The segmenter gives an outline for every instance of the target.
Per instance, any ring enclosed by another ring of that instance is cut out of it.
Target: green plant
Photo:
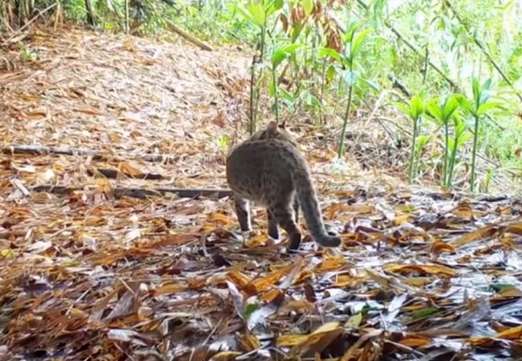
[[[346,131],[352,104],[353,89],[358,79],[358,73],[354,69],[355,62],[364,40],[368,34],[368,30],[365,30],[358,32],[360,25],[357,23],[352,23],[342,38],[345,42],[345,51],[341,56],[341,63],[347,68],[344,72],[343,77],[344,81],[348,87],[348,96],[345,113],[344,114],[343,121],[338,150],[338,154],[339,158],[342,158],[344,154],[344,143],[346,135]]]
[[[258,54],[254,55],[252,62],[251,69],[250,100],[250,118],[248,128],[249,133],[252,134],[255,132],[257,111],[259,102],[259,96],[260,92],[257,83],[257,76],[256,71],[258,63],[263,63],[266,44],[267,28],[269,17],[273,14],[280,10],[283,5],[283,0],[249,0],[245,7],[239,2],[235,5],[239,11],[249,23],[258,28],[258,34],[256,47],[258,50]]]
[[[408,177],[410,184],[414,179],[417,172],[416,168],[417,160],[416,162],[417,146],[417,139],[419,135],[421,118],[425,111],[426,106],[424,100],[421,96],[413,96],[408,104],[399,104],[399,106],[404,113],[408,115],[408,116],[412,122],[412,136],[410,154],[408,170]]]
[[[489,111],[500,108],[500,104],[490,100],[492,93],[491,86],[492,88],[492,83],[491,79],[486,80],[482,85],[477,78],[472,78],[472,98],[470,99],[464,96],[460,96],[460,102],[462,106],[473,117],[473,142],[471,167],[470,186],[471,191],[475,191],[476,171],[476,159],[478,148],[479,133],[480,127],[480,123],[483,118]]]
[[[286,59],[290,56],[294,54],[299,47],[299,44],[287,44],[280,47],[274,48],[271,57],[272,88],[272,92],[274,99],[274,108],[277,124],[279,121],[279,113],[278,90],[277,71],[277,67]]]
[[[222,135],[217,138],[216,142],[219,149],[223,154],[226,154],[227,150],[228,150],[231,143],[231,138],[227,135]]]
[[[25,62],[29,62],[34,61],[38,59],[38,54],[33,50],[23,45],[20,51],[20,59]]]
[[[468,140],[469,136],[465,123],[461,115],[457,113],[452,117],[453,121],[453,139],[450,140],[449,145],[449,157],[448,168],[447,187],[452,187],[452,183],[453,179],[455,166],[456,166],[458,149]]]
[[[444,133],[444,147],[443,168],[442,185],[448,188],[451,183],[449,167],[450,161],[450,122],[455,112],[459,106],[458,95],[454,94],[441,98],[436,98],[427,103],[427,112],[439,125],[443,127]],[[455,142],[455,147],[458,145]]]

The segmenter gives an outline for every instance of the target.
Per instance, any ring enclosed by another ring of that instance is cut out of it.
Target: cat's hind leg
[[[234,199],[235,210],[240,226],[242,232],[247,232],[251,231],[251,221],[250,206],[249,201],[236,195],[235,194]]]
[[[299,224],[299,205],[298,201],[297,196],[294,196],[293,203],[294,219],[297,224]]]
[[[301,239],[301,234],[294,220],[291,208],[289,203],[279,203],[271,207],[270,206],[270,211],[276,219],[278,224],[287,232],[289,240],[289,244],[288,248],[291,250],[295,250],[299,247]]]
[[[276,218],[271,211],[267,209],[268,223],[268,235],[273,239],[278,240],[279,238],[278,222]]]

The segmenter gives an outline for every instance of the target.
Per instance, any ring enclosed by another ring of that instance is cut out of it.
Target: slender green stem
[[[266,23],[262,28],[261,32],[260,51],[258,62],[262,63],[264,58],[265,47],[266,41]],[[254,113],[253,116],[254,122],[257,118],[257,116],[259,105],[260,95],[261,93],[259,88],[256,83],[255,88]],[[254,124],[254,132],[255,130],[255,122]]]
[[[277,124],[279,124],[279,115],[278,96],[278,90],[277,92],[278,86],[277,81],[276,70],[275,66],[272,66],[272,82],[274,94],[274,106],[276,121]]]
[[[443,186],[447,186],[448,167],[449,149],[449,129],[448,120],[446,120],[444,124],[445,147],[444,151],[444,155],[443,176]]]
[[[474,114],[474,121],[475,119],[474,130],[473,140],[472,159],[471,170],[470,187],[472,192],[473,192],[475,188],[476,166],[476,157],[478,141],[479,122],[479,118],[478,115]]]
[[[251,68],[250,89],[250,100],[249,98],[250,104],[249,103],[250,113],[250,118],[248,130],[250,135],[252,135],[255,131],[256,125],[255,102],[255,97],[256,93],[255,88],[256,87],[255,82],[255,72],[256,62],[256,58],[254,55],[252,62]]]
[[[409,169],[408,175],[409,173],[409,182],[412,183],[414,175],[415,151],[416,153],[416,144],[418,124],[418,118],[417,118],[412,121],[414,122],[411,149]]]
[[[455,135],[453,149],[452,147],[449,163],[448,169],[447,186],[449,189],[452,185],[452,182],[454,169],[455,165],[457,149],[458,145],[458,137],[459,136]]]
[[[344,117],[342,131],[340,137],[340,141],[338,150],[338,154],[339,158],[343,157],[344,153],[344,144],[347,125],[350,112],[351,108],[352,100],[353,86],[351,85],[350,84],[348,94],[348,98],[346,110]]]
[[[324,92],[326,83],[326,69],[327,61],[326,56],[323,60],[322,68],[321,73],[321,83],[319,100],[320,104],[320,123],[325,124],[324,112],[323,105]]]

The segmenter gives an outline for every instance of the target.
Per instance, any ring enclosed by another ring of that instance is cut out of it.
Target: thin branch
[[[172,22],[168,20],[166,20],[167,27],[174,32],[181,36],[188,41],[195,45],[204,50],[210,51],[214,50],[209,45],[198,39],[192,35],[180,28]]]
[[[175,161],[175,157],[161,154],[129,154],[125,155],[109,154],[104,154],[95,151],[84,149],[62,148],[57,148],[38,145],[22,145],[14,144],[1,148],[0,152],[7,154],[23,154],[46,155],[50,154],[59,155],[66,155],[90,157],[95,160],[106,160],[124,158],[128,159],[129,158],[139,159],[150,162],[165,162],[167,163]]]
[[[194,198],[201,197],[218,198],[223,198],[231,196],[232,192],[226,189],[194,189],[172,188],[159,188],[151,189],[117,187],[112,189],[112,195],[117,198],[125,197],[129,197],[142,199],[148,197],[161,196],[169,194],[174,194],[182,198]],[[85,190],[81,187],[71,187],[47,185],[32,187],[30,190],[34,192],[43,192],[64,195],[74,192]]]
[[[5,46],[9,43],[14,39],[18,37],[18,35],[22,33],[22,31],[26,29],[27,28],[40,17],[44,14],[52,9],[56,6],[57,6],[57,3],[52,4],[46,8],[40,11],[12,35],[4,41],[2,42],[1,46]],[[16,39],[17,42],[20,39]]]
[[[425,54],[404,37],[400,32],[396,29],[386,20],[384,20],[385,26],[389,28],[396,36],[400,40],[409,48],[416,53],[419,57],[425,57]],[[454,90],[459,90],[458,85],[453,81],[435,64],[428,60],[427,64],[432,68],[442,77],[449,83]],[[361,0],[356,0],[365,10],[369,10],[368,5]]]
[[[512,89],[515,93],[518,98],[522,101],[522,94],[516,89],[511,81],[492,57],[489,53],[485,47],[479,40],[476,36],[473,35],[468,26],[462,19],[459,14],[449,1],[450,0],[445,0],[446,4],[451,11],[455,17],[464,28],[468,34],[486,57],[503,79]]]

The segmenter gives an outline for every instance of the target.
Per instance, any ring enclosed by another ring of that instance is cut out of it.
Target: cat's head
[[[292,145],[297,146],[297,145],[292,134],[287,130],[284,122],[279,124],[274,121],[271,121],[266,128],[258,131],[251,136],[250,140],[258,140],[275,139],[291,143]]]

